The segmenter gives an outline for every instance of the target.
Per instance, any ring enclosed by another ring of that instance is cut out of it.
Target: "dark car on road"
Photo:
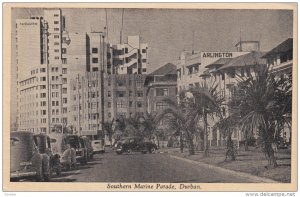
[[[153,142],[144,140],[144,138],[138,137],[127,137],[129,138],[124,138],[119,141],[116,145],[116,152],[117,154],[121,154],[127,152],[127,153],[136,152],[140,152],[145,153],[150,152],[148,153],[153,153],[157,150],[157,146]]]

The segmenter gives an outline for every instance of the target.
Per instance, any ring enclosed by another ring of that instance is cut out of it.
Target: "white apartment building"
[[[122,44],[112,45],[111,47],[113,50],[113,66],[115,70],[114,74],[146,74],[147,72],[148,58],[148,44],[145,43],[141,43],[140,39],[141,40],[140,36],[128,36],[127,41],[128,39],[127,43]]]

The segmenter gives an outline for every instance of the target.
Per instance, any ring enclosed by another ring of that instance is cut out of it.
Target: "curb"
[[[172,158],[173,158],[184,161],[189,163],[198,165],[202,167],[204,167],[215,170],[221,172],[230,174],[238,176],[249,179],[250,180],[256,183],[281,183],[274,180],[266,178],[253,175],[249,174],[250,173],[239,172],[232,170],[227,169],[213,165],[204,163],[202,162],[192,160],[180,157],[172,155],[168,155]]]

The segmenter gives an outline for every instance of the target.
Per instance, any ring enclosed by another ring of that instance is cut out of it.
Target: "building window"
[[[54,24],[59,24],[59,21],[54,21]]]
[[[66,48],[62,48],[62,54],[66,54],[67,53],[67,49]]]
[[[108,112],[108,117],[111,118],[111,112]]]
[[[44,115],[46,115],[46,110],[41,110],[41,114]]]
[[[117,108],[125,108],[125,105],[123,101],[118,101],[117,104]]]
[[[41,84],[40,89],[46,89],[46,85],[42,85]]]
[[[67,68],[62,68],[62,74],[67,74]]]
[[[156,110],[163,110],[167,108],[168,106],[168,104],[164,102],[157,102],[156,105]]]
[[[148,61],[146,59],[142,59],[142,62],[145,63]]]
[[[137,102],[137,107],[140,108],[142,107],[142,102],[140,101]]]
[[[156,96],[168,96],[168,89],[166,88],[156,88]]]
[[[54,52],[58,53],[59,51],[59,49],[54,49]]]
[[[97,66],[96,68],[95,66],[93,69],[92,67],[92,72],[97,72],[98,70]]]
[[[58,56],[54,56],[56,57],[54,58],[58,60],[60,58]]]
[[[54,38],[59,38],[59,35],[54,35]]]
[[[108,91],[107,94],[108,97],[111,97],[111,91]]]
[[[92,48],[92,53],[98,53],[98,48]]]
[[[67,78],[62,78],[62,82],[63,84],[67,84]]]
[[[126,93],[124,92],[126,91],[117,91],[117,97],[124,97]]]
[[[133,95],[133,91],[129,91],[129,97],[132,97]]]
[[[129,101],[129,107],[133,107],[133,101]]]
[[[46,81],[46,77],[41,77],[40,80],[42,81]]]
[[[142,72],[146,72],[146,68],[144,68],[143,67]]]
[[[59,17],[59,14],[54,14],[54,17]]]
[[[146,53],[146,49],[142,49],[142,53]]]
[[[40,71],[41,72],[46,72],[46,69],[45,68],[41,68]]]
[[[108,102],[108,108],[111,108],[111,102]]]
[[[137,91],[137,97],[143,97],[143,91]]]
[[[98,63],[98,58],[92,58],[92,63]]]
[[[63,98],[63,104],[66,104],[67,102],[67,98]]]
[[[59,42],[54,42],[54,45],[59,45]]]
[[[138,79],[136,82],[136,84],[138,87],[142,87],[144,85],[144,81],[142,79]]]
[[[54,31],[59,31],[59,28],[54,28]]]
[[[67,58],[62,58],[62,64],[67,64]]]

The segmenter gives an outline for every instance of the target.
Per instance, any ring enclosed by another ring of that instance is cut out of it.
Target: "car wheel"
[[[132,149],[128,149],[127,152],[128,154],[132,153]]]
[[[149,153],[155,153],[156,149],[155,147],[151,147],[149,150]]]

